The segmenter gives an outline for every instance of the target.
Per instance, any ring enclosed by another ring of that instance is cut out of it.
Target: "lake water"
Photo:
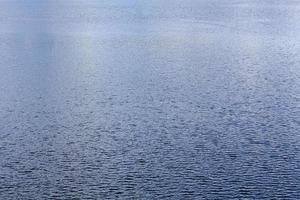
[[[66,0],[0,0],[0,199],[203,199],[300,199],[300,2],[291,0]]]

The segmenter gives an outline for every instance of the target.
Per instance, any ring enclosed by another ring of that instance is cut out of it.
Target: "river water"
[[[0,199],[226,199],[300,199],[300,2],[290,0],[98,0],[0,0]]]

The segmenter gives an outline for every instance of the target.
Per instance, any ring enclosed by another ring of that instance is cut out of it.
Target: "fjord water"
[[[289,0],[141,0],[134,1],[127,0],[0,0],[0,199],[206,199],[300,199],[300,2]]]

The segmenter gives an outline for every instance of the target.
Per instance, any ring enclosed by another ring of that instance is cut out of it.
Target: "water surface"
[[[120,0],[60,0],[0,0],[0,199],[248,199],[300,199],[300,2],[289,0],[164,0],[138,1]]]

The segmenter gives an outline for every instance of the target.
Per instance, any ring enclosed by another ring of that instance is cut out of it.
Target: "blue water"
[[[287,0],[118,0],[0,0],[0,199],[220,199],[300,199],[300,2]]]

